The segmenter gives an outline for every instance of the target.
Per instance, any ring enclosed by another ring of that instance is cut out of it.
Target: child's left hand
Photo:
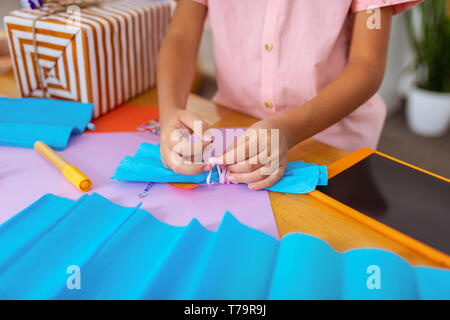
[[[288,156],[289,145],[287,135],[280,129],[280,125],[273,119],[260,121],[249,127],[245,133],[239,137],[232,147],[231,147],[219,158],[229,171],[227,176],[227,180],[233,183],[249,183],[248,187],[252,190],[260,190],[271,186],[281,179],[286,169]]]

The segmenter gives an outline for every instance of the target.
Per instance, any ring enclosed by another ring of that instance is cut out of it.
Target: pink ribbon
[[[214,170],[214,167],[216,167],[218,172],[219,178],[219,183],[224,184],[228,184],[231,182],[227,180],[227,178],[228,170],[225,168],[220,168],[220,166],[210,159],[209,162],[213,165],[210,170],[206,181],[207,184],[210,185],[214,184],[211,180],[212,171]]]

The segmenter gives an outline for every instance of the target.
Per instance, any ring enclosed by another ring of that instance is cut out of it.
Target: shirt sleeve
[[[380,7],[392,6],[393,10],[393,14],[397,14],[402,12],[418,4],[424,0],[353,0],[351,8],[352,12],[362,11],[366,10],[371,7],[375,6],[376,7]]]

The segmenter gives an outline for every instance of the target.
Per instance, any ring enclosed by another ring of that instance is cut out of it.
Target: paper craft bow
[[[334,250],[324,241],[312,236],[295,233],[287,235],[280,241],[243,225],[227,212],[217,232],[207,231],[195,219],[187,227],[175,227],[160,222],[146,211],[117,205],[95,193],[75,201],[48,194],[0,227],[0,299],[450,299],[450,271],[424,267],[412,267],[400,257],[387,251],[375,249],[356,249],[341,253]]]
[[[160,145],[154,145],[147,143],[142,143],[134,157],[125,157],[119,165],[112,179],[124,181],[155,182],[158,183],[192,183],[201,184],[206,183],[208,176],[207,172],[197,175],[182,175],[174,173],[172,170],[165,168],[160,159]],[[326,166],[319,166],[315,164],[306,163],[302,161],[297,161],[293,162],[289,162],[285,173],[280,181],[266,189],[271,191],[300,194],[311,192],[319,185],[327,185],[328,176]],[[210,182],[218,182],[220,179],[219,173],[215,167],[210,178]]]

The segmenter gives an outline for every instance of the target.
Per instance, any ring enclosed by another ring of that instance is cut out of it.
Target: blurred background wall
[[[0,16],[2,17],[8,13],[8,12],[13,10],[19,7],[20,5],[20,0],[1,0],[0,3]],[[4,29],[3,20],[1,24],[1,29]]]

